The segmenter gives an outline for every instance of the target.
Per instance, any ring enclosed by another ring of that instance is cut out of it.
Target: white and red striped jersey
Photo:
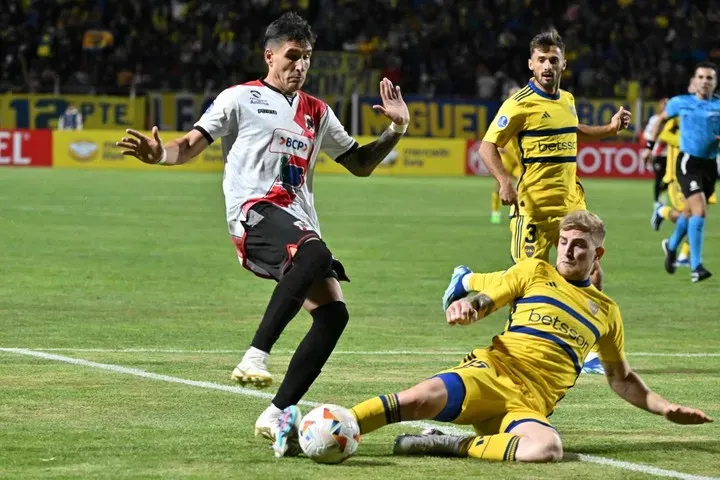
[[[321,150],[334,159],[356,147],[357,143],[346,131],[330,107],[324,102],[301,91],[290,97],[262,80],[258,80],[228,88],[219,94],[195,126],[210,142],[222,138],[222,150],[225,163],[223,184],[230,235],[242,237],[244,230],[242,224],[249,209],[258,202],[270,202],[285,210],[321,235],[313,197],[313,172],[316,159]]]

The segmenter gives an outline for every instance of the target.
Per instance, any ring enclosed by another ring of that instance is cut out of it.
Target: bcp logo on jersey
[[[273,136],[273,140],[269,148],[270,152],[275,153],[288,154],[307,160],[309,157],[312,150],[313,140],[307,137],[282,129],[275,129]]]

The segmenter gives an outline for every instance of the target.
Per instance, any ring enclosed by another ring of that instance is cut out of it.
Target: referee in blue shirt
[[[669,118],[680,117],[680,151],[677,163],[677,177],[686,201],[686,210],[678,220],[674,231],[670,238],[663,241],[666,271],[671,274],[675,272],[676,249],[684,237],[688,235],[691,251],[691,282],[699,282],[710,277],[711,273],[702,265],[702,253],[707,200],[714,192],[718,174],[716,159],[720,137],[720,97],[714,96],[714,92],[717,85],[717,68],[712,62],[702,62],[696,66],[693,79],[696,89],[695,94],[675,96],[668,102],[658,121],[648,136],[646,148],[652,149],[662,123]]]

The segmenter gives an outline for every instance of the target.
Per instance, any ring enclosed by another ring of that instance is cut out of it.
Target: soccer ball
[[[340,406],[329,404],[324,404],[310,411],[301,421],[299,435],[299,442],[304,454],[316,462],[327,464],[336,464],[344,461],[355,453],[360,439],[360,431],[358,423],[350,411]]]

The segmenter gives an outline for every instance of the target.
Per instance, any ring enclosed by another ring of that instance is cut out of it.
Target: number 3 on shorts
[[[527,235],[524,240],[526,244],[532,244],[536,242],[537,238],[537,228],[535,224],[528,224],[526,228],[527,230]]]

